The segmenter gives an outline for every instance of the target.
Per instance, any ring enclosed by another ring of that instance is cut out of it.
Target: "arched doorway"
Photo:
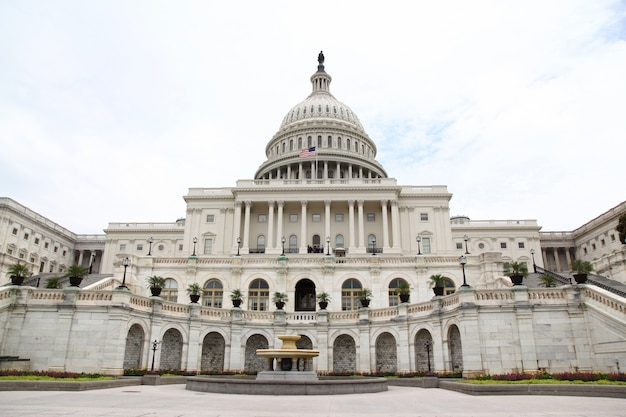
[[[463,364],[462,347],[460,331],[456,325],[451,325],[448,331],[448,343],[451,371],[454,372],[461,372],[463,369]]]
[[[333,372],[337,373],[354,374],[356,371],[356,347],[354,339],[350,336],[345,334],[337,337],[334,342],[333,347]]]
[[[253,374],[265,370],[266,359],[256,354],[256,349],[268,349],[269,345],[267,339],[262,335],[258,334],[254,334],[247,339],[245,349],[245,362],[244,369],[246,373]]]
[[[433,350],[433,340],[431,334],[427,330],[423,329],[415,335],[415,354],[416,372],[425,373],[434,371]]]
[[[159,368],[162,370],[180,370],[182,361],[183,336],[177,329],[171,328],[164,333],[161,346],[161,355]]]
[[[141,362],[144,337],[144,332],[141,326],[135,323],[129,330],[126,339],[124,362],[123,366],[125,370],[130,369],[142,369]]]
[[[377,337],[375,346],[376,362],[376,371],[379,373],[395,373],[397,370],[397,349],[395,337],[386,331]]]
[[[295,311],[315,311],[316,308],[315,305],[316,296],[315,291],[315,284],[309,279],[302,279],[296,284],[295,291]]]
[[[201,367],[201,372],[209,372],[218,373],[223,371],[224,366],[225,344],[223,336],[216,332],[210,332],[204,337],[202,346]]]

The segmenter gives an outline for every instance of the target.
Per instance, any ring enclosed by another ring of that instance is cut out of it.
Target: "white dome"
[[[334,98],[329,92],[315,91],[303,101],[293,107],[284,118],[282,122],[279,130],[283,130],[293,123],[306,119],[321,119],[342,120],[352,125],[360,132],[365,133],[363,127],[355,113],[348,106]]]

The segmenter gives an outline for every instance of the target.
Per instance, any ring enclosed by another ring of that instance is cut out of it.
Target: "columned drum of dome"
[[[290,109],[285,116],[278,131],[268,143],[266,147],[266,161],[260,166],[255,175],[256,180],[284,179],[289,180],[337,180],[355,178],[387,178],[386,170],[375,159],[377,151],[375,143],[369,138],[357,116],[352,109],[335,98],[330,92],[331,76],[325,72],[324,59],[319,59],[318,71],[311,76],[312,92],[307,98]],[[315,148],[314,152],[302,153],[302,149]]]

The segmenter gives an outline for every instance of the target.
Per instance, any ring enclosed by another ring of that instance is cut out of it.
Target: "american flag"
[[[307,158],[313,156],[315,156],[316,152],[316,147],[309,147],[311,148],[306,148],[301,151],[299,155],[299,157],[303,158]]]

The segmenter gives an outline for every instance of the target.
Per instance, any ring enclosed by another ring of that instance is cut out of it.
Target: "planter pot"
[[[434,288],[433,286],[433,291],[436,297],[437,296],[443,296],[444,292],[444,287],[439,287],[435,286]]]
[[[511,282],[512,280],[513,285],[522,285],[523,281],[523,275],[515,274],[510,276]]]
[[[280,310],[282,310],[284,307],[285,303],[283,302],[276,302],[275,304],[277,309]]]
[[[12,285],[17,285],[19,286],[23,284],[24,278],[23,276],[17,276],[13,275],[9,278],[11,278],[11,281]]]
[[[84,278],[78,277],[69,277],[70,285],[70,286],[75,287],[79,287],[83,279]]]
[[[370,301],[369,299],[361,299],[360,302],[362,307],[367,308],[365,307],[369,307]]]
[[[234,308],[235,307],[240,307],[240,306],[242,302],[242,300],[240,299],[233,299],[234,300],[231,300]]]
[[[588,276],[589,275],[585,273],[583,274],[573,274],[574,279],[577,284],[581,284],[586,283]]]
[[[321,300],[318,304],[320,309],[323,310],[325,310],[327,308],[328,304],[328,302],[322,301]]]
[[[161,292],[162,292],[162,288],[160,287],[150,287],[151,295],[154,296],[160,296]]]
[[[399,294],[399,296],[401,303],[408,303],[410,298],[410,294]]]
[[[200,298],[200,294],[191,294],[190,297],[191,303],[198,303],[198,302]]]

